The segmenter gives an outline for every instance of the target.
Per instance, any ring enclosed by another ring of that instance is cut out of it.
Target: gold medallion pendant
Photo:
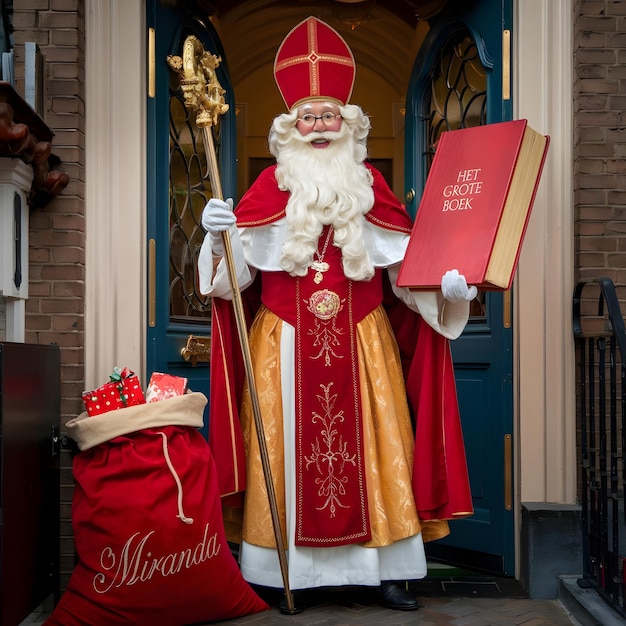
[[[309,267],[315,271],[314,282],[317,284],[321,283],[323,279],[323,273],[329,269],[329,264],[323,260],[325,255],[333,233],[332,225],[329,229],[321,252],[320,253],[319,249],[315,251],[316,259],[312,261]]]
[[[319,284],[323,279],[323,273],[329,269],[329,264],[323,261],[316,260],[311,263],[310,268],[315,270],[314,283]]]

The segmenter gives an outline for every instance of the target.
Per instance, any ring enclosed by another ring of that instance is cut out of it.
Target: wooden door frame
[[[515,502],[576,503],[576,462],[574,406],[575,374],[570,310],[573,287],[573,259],[572,8],[573,0],[516,0],[514,7],[515,35],[513,39],[514,117],[524,117],[538,130],[550,129],[551,147],[515,283],[515,315],[518,320],[514,347],[516,428],[520,435],[516,453]],[[126,0],[122,7],[114,0],[86,0],[86,160],[85,211],[87,227],[85,341],[85,388],[93,388],[108,378],[110,363],[127,364],[145,378],[145,274],[146,182],[147,176],[145,124],[147,36],[143,1]],[[115,268],[108,270],[113,249]],[[116,267],[125,268],[123,281]]]

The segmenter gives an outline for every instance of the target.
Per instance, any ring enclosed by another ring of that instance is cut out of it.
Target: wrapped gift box
[[[126,367],[123,371],[116,367],[111,377],[111,381],[92,391],[83,391],[82,398],[89,416],[93,416],[134,405],[145,404],[146,400],[138,377]]]
[[[187,378],[159,372],[154,372],[151,377],[146,392],[146,402],[149,403],[163,400],[169,398],[182,395],[186,392],[188,380]]]

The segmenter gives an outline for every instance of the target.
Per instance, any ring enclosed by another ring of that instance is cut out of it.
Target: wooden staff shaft
[[[266,487],[267,491],[280,566],[289,613],[295,612],[292,594],[290,590],[285,545],[278,510],[267,446],[261,414],[260,405],[255,382],[243,305],[237,278],[229,231],[222,231],[222,237],[225,263],[231,288],[235,319],[241,347],[253,412]],[[223,200],[221,184],[211,128],[203,126],[205,148],[207,155],[208,172],[212,187],[212,196]]]

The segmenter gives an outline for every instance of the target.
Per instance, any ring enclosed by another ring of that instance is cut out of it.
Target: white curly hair
[[[289,234],[282,248],[281,267],[293,276],[306,275],[318,245],[318,241],[324,225],[332,224],[334,231],[334,244],[341,249],[344,273],[349,279],[365,281],[372,278],[374,270],[363,239],[364,217],[374,204],[371,174],[364,164],[367,153],[366,141],[370,128],[370,120],[358,105],[339,106],[342,123],[338,131],[312,132],[303,136],[296,128],[297,110],[277,116],[273,121],[269,136],[269,149],[277,161],[276,178],[280,188],[291,193],[285,210]],[[311,149],[310,142],[321,137],[331,141],[325,149]]]

